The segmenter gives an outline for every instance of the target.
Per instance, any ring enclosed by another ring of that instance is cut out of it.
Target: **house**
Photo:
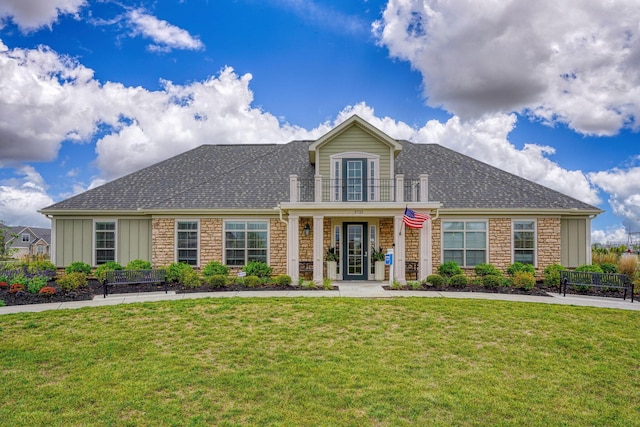
[[[28,256],[41,256],[48,257],[50,253],[51,230],[47,228],[16,226],[12,227],[4,226],[0,226],[0,230],[3,234],[4,249],[3,253],[8,255],[12,258],[19,259]]]
[[[124,264],[134,259],[150,260],[155,267],[181,261],[200,267],[215,259],[237,270],[252,260],[268,262],[276,274],[289,274],[295,282],[300,275],[300,265],[309,266],[312,280],[319,281],[326,275],[324,255],[332,247],[339,255],[337,280],[371,280],[374,274],[370,248],[394,249],[393,277],[401,281],[430,274],[443,262],[452,260],[470,271],[475,264],[486,262],[504,270],[514,260],[533,264],[539,272],[552,262],[571,267],[590,262],[590,222],[602,210],[436,144],[419,144],[393,139],[358,116],[353,116],[317,140],[268,145],[204,145],[40,210],[52,220],[52,260],[59,268],[79,260],[95,266],[110,260]],[[417,212],[432,216],[420,229],[408,228],[402,223],[406,206]],[[418,265],[414,277],[406,276],[406,265]]]

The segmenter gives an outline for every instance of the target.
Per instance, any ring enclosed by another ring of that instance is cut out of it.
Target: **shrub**
[[[585,272],[603,273],[603,271],[599,265],[593,264],[583,264],[585,265],[581,265],[574,269],[576,270],[574,271]]]
[[[4,300],[0,300],[0,307],[4,307],[6,305]]]
[[[56,294],[56,289],[53,287],[49,286],[45,286],[39,290],[39,295],[46,296],[52,296]]]
[[[562,265],[558,264],[549,264],[543,271],[544,277],[543,281],[544,285],[549,286],[560,286],[560,271],[566,270]]]
[[[77,272],[82,273],[86,273],[84,274],[89,275],[91,272],[91,267],[90,265],[83,262],[77,261],[72,263],[64,269],[67,274]]]
[[[524,271],[517,271],[512,278],[512,282],[514,287],[526,290],[530,290],[534,288],[536,281],[533,273],[528,272]]]
[[[194,270],[189,264],[183,263],[179,263],[173,262],[166,268],[167,272],[167,282],[179,282],[181,273],[184,270]]]
[[[221,275],[227,277],[229,273],[229,268],[225,265],[217,261],[213,260],[213,261],[208,262],[205,266],[202,271],[203,276],[208,277],[206,276]]]
[[[10,285],[6,282],[2,281],[1,283],[0,281],[0,289],[7,289],[9,286]]]
[[[227,277],[224,275],[218,274],[214,274],[212,275],[208,275],[204,276],[204,281],[209,285],[215,288],[221,288],[227,285]]]
[[[183,268],[180,270],[179,277],[178,281],[184,286],[188,288],[195,288],[201,286],[202,283],[198,274],[189,264],[183,264],[188,266],[190,268]]]
[[[599,263],[600,267],[604,273],[618,273],[619,271],[618,266],[617,264],[605,262],[600,264]]]
[[[519,262],[514,262],[516,263],[510,264],[507,268],[506,272],[507,270],[508,275],[513,277],[518,272],[527,272],[533,274],[531,275],[535,275],[535,269],[533,265]]]
[[[251,261],[244,267],[243,267],[242,271],[246,272],[247,276],[256,276],[260,278],[268,278],[272,272],[272,268],[267,265],[266,263],[262,262],[255,261]]]
[[[25,286],[23,284],[17,283],[11,284],[9,291],[10,294],[15,294],[21,291],[23,291],[25,290]]]
[[[441,276],[450,277],[464,273],[459,266],[455,261],[448,261],[438,266],[438,272]]]
[[[493,264],[487,263],[479,263],[481,264],[477,264],[474,268],[475,273],[479,276],[485,276],[489,275],[496,276],[501,276],[502,274]]]
[[[503,285],[503,280],[502,276],[494,275],[488,274],[490,275],[485,275],[481,277],[482,282],[482,286],[488,289],[494,289],[499,287]]]
[[[445,282],[445,278],[440,275],[436,274],[432,274],[432,275],[427,276],[425,280],[424,281],[427,286],[439,287],[444,286]]]
[[[468,280],[467,276],[463,274],[457,274],[450,277],[449,281],[449,285],[456,288],[463,288],[467,286],[469,281]]]
[[[41,289],[47,285],[48,279],[47,277],[43,276],[35,276],[29,280],[27,284],[27,289],[29,293],[35,294],[39,293]]]
[[[36,275],[46,276],[51,278],[55,276],[57,272],[57,270],[54,264],[48,261],[35,261],[28,264],[27,269],[28,273]]]
[[[119,263],[111,261],[105,263],[98,266],[95,271],[94,274],[99,281],[105,281],[105,276],[107,271],[122,270],[123,268]]]
[[[407,286],[412,289],[415,290],[417,290],[421,288],[421,284],[420,281],[407,281]]]
[[[128,270],[148,270],[152,268],[151,262],[144,260],[140,259],[136,259],[131,261],[126,265],[125,269]]]
[[[249,275],[244,278],[244,283],[246,287],[252,288],[256,287],[260,285],[261,281],[259,277],[254,275]]]
[[[57,282],[58,287],[66,292],[74,290],[87,284],[87,274],[82,272],[73,272],[65,275],[57,279],[56,284]]]
[[[637,259],[636,255],[630,254],[626,254],[620,257],[618,266],[621,273],[626,274],[632,281],[636,273],[637,263]]]
[[[291,277],[287,275],[277,275],[275,279],[275,284],[279,286],[287,286],[291,285],[292,281]]]

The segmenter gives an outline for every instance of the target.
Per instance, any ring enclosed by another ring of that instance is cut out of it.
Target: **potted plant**
[[[327,267],[327,278],[330,280],[337,280],[337,267],[338,255],[336,251],[335,247],[329,247],[325,255],[325,259]]]
[[[384,281],[385,271],[385,262],[384,264],[385,255],[381,247],[377,250],[372,245],[371,252],[371,258],[374,263],[375,267],[375,281]]]

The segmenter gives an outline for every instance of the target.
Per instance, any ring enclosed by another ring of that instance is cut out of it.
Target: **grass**
[[[210,299],[138,304],[2,316],[0,320],[0,424],[15,426],[68,426],[79,425],[134,426],[283,425],[380,426],[589,425],[625,426],[640,425],[640,319],[637,312],[578,307],[468,300],[422,299],[371,300],[322,298],[285,299]]]

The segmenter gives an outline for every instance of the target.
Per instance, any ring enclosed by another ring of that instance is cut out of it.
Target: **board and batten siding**
[[[318,149],[317,156],[319,162],[319,173],[325,178],[330,177],[330,163],[329,159],[333,155],[345,152],[360,152],[374,154],[380,157],[379,168],[380,166],[379,179],[391,179],[391,164],[392,148],[367,132],[357,126],[352,126],[336,137]]]
[[[151,261],[152,246],[151,237],[151,219],[119,219],[117,227],[118,236],[117,247],[117,260],[123,267],[132,260],[141,259],[147,261]]]
[[[56,240],[55,241],[55,257],[54,264],[58,267],[65,267],[69,265],[73,262],[83,262],[90,265],[92,264],[93,226],[93,221],[90,219],[55,219]]]
[[[587,219],[561,219],[561,265],[568,268],[574,268],[588,262],[587,245]]]

